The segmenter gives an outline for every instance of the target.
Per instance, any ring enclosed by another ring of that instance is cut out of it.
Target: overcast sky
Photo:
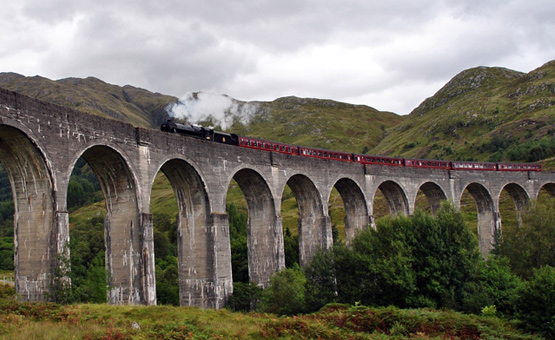
[[[389,0],[226,0],[148,0],[20,0],[3,2],[0,14],[0,72],[15,72],[28,76],[39,75],[52,79],[93,76],[109,83],[120,85],[128,84],[152,91],[181,97],[188,92],[201,90],[225,94],[240,100],[270,100],[289,95],[327,99],[372,106],[380,110],[406,114],[434,93],[459,72],[475,66],[501,66],[526,73],[555,58],[555,0],[479,0],[411,1]]]

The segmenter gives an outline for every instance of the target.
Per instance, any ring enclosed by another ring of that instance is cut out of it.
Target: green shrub
[[[518,319],[522,322],[522,327],[528,331],[532,332],[536,332],[547,338],[551,339],[555,339],[555,268],[549,266],[545,266],[534,271],[533,277],[528,281],[524,283],[519,291],[518,297],[516,301],[516,306],[517,310],[516,315]]]
[[[490,306],[495,306],[498,313],[505,316],[509,316],[514,315],[514,303],[522,283],[519,277],[512,272],[507,258],[493,256],[479,263],[476,279],[469,282],[464,286],[463,310],[471,313],[478,314],[483,313],[483,308]]]
[[[482,308],[481,312],[482,316],[489,317],[495,317],[497,314],[497,309],[495,305],[490,305],[492,306],[486,306]]]
[[[463,288],[476,277],[477,268],[481,259],[476,238],[466,225],[462,216],[451,203],[445,203],[434,217],[418,211],[412,216],[404,216],[379,220],[377,230],[369,228],[358,233],[349,248],[339,245],[317,254],[305,270],[307,279],[307,300],[310,311],[331,302],[354,304],[357,300],[366,305],[373,306],[422,307],[459,309],[463,304],[464,297]]]
[[[292,268],[287,268],[273,274],[270,279],[270,286],[262,292],[262,310],[266,312],[282,315],[292,315],[304,312],[305,298],[305,289],[306,279],[303,273],[297,265]]]
[[[508,258],[513,272],[523,278],[528,278],[532,276],[534,270],[546,265],[555,267],[555,199],[551,199],[544,203],[536,201],[530,203],[526,212],[522,214],[522,224],[520,228],[504,230],[499,250],[499,254]]]
[[[247,283],[241,282],[233,282],[233,294],[230,296],[226,306],[233,311],[238,312],[246,312],[255,311],[259,306],[262,294],[262,288],[256,284],[252,282]]]

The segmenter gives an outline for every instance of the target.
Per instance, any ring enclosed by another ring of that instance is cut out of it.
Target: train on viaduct
[[[328,211],[328,200],[333,189],[337,189],[344,203],[347,243],[361,228],[374,227],[373,202],[377,191],[383,192],[392,214],[412,214],[418,192],[423,192],[433,212],[443,200],[452,200],[458,207],[463,192],[468,191],[476,201],[478,234],[481,251],[486,252],[491,249],[495,231],[502,227],[498,199],[504,189],[512,197],[517,211],[523,210],[528,200],[537,197],[541,189],[555,194],[555,174],[543,171],[454,171],[450,169],[398,167],[346,162],[238,147],[131,125],[123,122],[84,113],[0,89],[0,158],[11,183],[15,209],[14,221],[16,290],[22,300],[45,301],[61,256],[68,253],[69,231],[67,195],[70,176],[78,159],[83,157],[97,176],[105,198],[105,229],[106,263],[109,279],[108,302],[114,304],[156,304],[156,287],[152,215],[150,209],[151,192],[156,174],[163,172],[173,187],[178,204],[177,224],[180,298],[181,305],[222,308],[233,289],[228,217],[226,213],[226,197],[230,181],[235,180],[245,196],[248,208],[248,260],[250,280],[264,286],[272,274],[285,266],[281,200],[286,185],[294,192],[299,210],[299,244],[301,265],[308,262],[318,248],[332,246],[331,220]]]

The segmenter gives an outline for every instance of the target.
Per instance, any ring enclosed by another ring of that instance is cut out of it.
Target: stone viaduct
[[[414,212],[417,193],[421,189],[434,211],[442,200],[449,199],[459,205],[463,191],[468,190],[476,202],[478,214],[478,232],[481,249],[485,252],[491,247],[494,231],[501,226],[498,197],[505,189],[514,200],[517,211],[522,210],[529,198],[536,198],[541,188],[555,194],[555,174],[526,172],[511,173],[439,170],[376,166],[308,158],[241,148],[133,126],[40,101],[0,88],[0,160],[8,173],[14,198],[15,258],[16,289],[22,299],[32,301],[45,300],[61,256],[68,253],[69,229],[67,206],[67,194],[70,175],[78,159],[83,157],[94,171],[101,185],[106,204],[105,231],[106,258],[110,289],[108,299],[113,304],[156,304],[153,230],[150,199],[154,178],[160,170],[164,173],[173,187],[178,203],[179,215],[177,223],[180,297],[181,304],[221,309],[232,290],[231,257],[228,219],[226,213],[226,195],[231,180],[235,179],[245,196],[248,208],[249,277],[253,281],[265,286],[271,274],[284,267],[284,253],[281,214],[281,197],[287,184],[293,190],[299,209],[300,261],[305,264],[319,247],[329,247],[332,243],[331,223],[328,213],[328,200],[333,187],[338,190],[345,204],[347,241],[359,230],[373,224],[373,200],[378,189],[385,195],[392,213],[410,214]]]

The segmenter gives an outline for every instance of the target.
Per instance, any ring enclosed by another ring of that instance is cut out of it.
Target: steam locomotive
[[[534,163],[510,163],[455,161],[451,161],[416,159],[350,153],[305,147],[232,134],[216,131],[212,128],[208,128],[193,124],[186,124],[176,123],[173,119],[169,119],[161,125],[161,130],[164,131],[189,136],[240,147],[275,152],[297,156],[316,158],[372,165],[377,165],[454,170],[497,171],[542,171],[542,164]]]

